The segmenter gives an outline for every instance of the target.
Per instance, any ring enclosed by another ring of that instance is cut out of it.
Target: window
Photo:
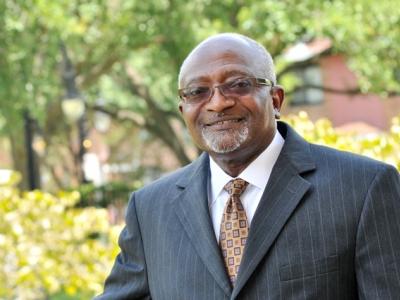
[[[323,85],[322,77],[321,72],[319,65],[312,65],[299,69],[295,71],[296,76],[300,79],[300,84],[302,88],[296,90],[293,94],[292,98],[290,102],[291,105],[314,105],[323,102],[324,94],[323,90],[318,88],[313,88],[312,86],[322,87]]]

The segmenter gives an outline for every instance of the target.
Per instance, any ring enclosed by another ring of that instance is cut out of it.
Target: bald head
[[[246,64],[250,66],[255,73],[254,75],[259,77],[266,78],[276,83],[276,78],[273,63],[271,56],[263,46],[254,40],[242,35],[234,33],[222,33],[210,37],[203,41],[192,50],[182,64],[179,74],[179,86],[182,87],[183,82],[183,78],[187,77],[193,70],[193,63],[205,58],[211,59],[217,56],[226,56],[233,55],[240,56]]]

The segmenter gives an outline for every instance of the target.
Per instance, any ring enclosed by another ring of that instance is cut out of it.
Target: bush
[[[105,208],[112,204],[119,203],[125,203],[128,201],[130,194],[134,191],[138,189],[143,185],[141,181],[137,180],[132,183],[128,183],[116,181],[110,182],[103,185],[97,186],[91,183],[84,184],[78,187],[77,191],[80,193],[80,199],[76,206],[83,207],[92,206]]]
[[[326,145],[338,149],[352,152],[364,155],[391,164],[400,170],[400,117],[396,117],[392,119],[390,132],[361,135],[356,132],[349,132],[345,134],[339,132],[333,128],[331,122],[326,119],[321,119],[314,123],[309,120],[307,113],[302,112],[297,115],[288,116],[285,120],[291,125],[307,140],[314,143]]]
[[[79,192],[61,192],[55,196],[38,190],[30,192],[22,192],[17,189],[14,180],[0,186],[0,299],[51,299],[52,295],[59,294],[55,299],[61,299],[60,293],[66,295],[63,299],[75,299],[65,297],[69,295],[87,295],[87,299],[101,291],[104,280],[111,268],[112,263],[118,251],[116,243],[121,227],[109,226],[107,210],[97,208],[73,208],[79,199]]]

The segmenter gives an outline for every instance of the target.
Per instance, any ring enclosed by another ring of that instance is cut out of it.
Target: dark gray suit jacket
[[[119,241],[121,251],[105,284],[105,292],[96,300],[149,299],[199,299],[203,300],[242,299],[400,299],[400,182],[398,172],[391,166],[359,156],[307,143],[288,126],[280,121],[279,130],[285,138],[285,144],[274,168],[250,227],[250,231],[236,285],[231,289],[213,230],[209,213],[207,197],[207,181],[209,170],[209,160],[206,153],[191,164],[155,182],[132,194],[127,211],[126,226],[122,232]]]

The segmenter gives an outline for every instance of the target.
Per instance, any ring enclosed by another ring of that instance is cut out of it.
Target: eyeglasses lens
[[[229,97],[233,97],[244,96],[249,94],[253,91],[252,90],[253,85],[252,85],[251,81],[247,80],[242,80],[234,82],[235,83],[230,83],[223,85],[220,86],[220,90],[225,96]]]
[[[212,93],[214,89],[218,89],[224,97],[239,97],[247,95],[251,93],[255,83],[253,83],[251,79],[239,79],[241,80],[236,80],[232,82],[228,82],[219,86],[211,87],[203,86],[205,87],[194,87],[186,89],[182,94],[182,95],[186,102],[191,103],[198,103],[206,101],[210,98]]]
[[[184,93],[183,91],[183,96],[186,100],[187,102],[194,103],[205,101],[210,97],[211,92],[211,88],[209,87],[194,87],[192,88],[188,88]]]

